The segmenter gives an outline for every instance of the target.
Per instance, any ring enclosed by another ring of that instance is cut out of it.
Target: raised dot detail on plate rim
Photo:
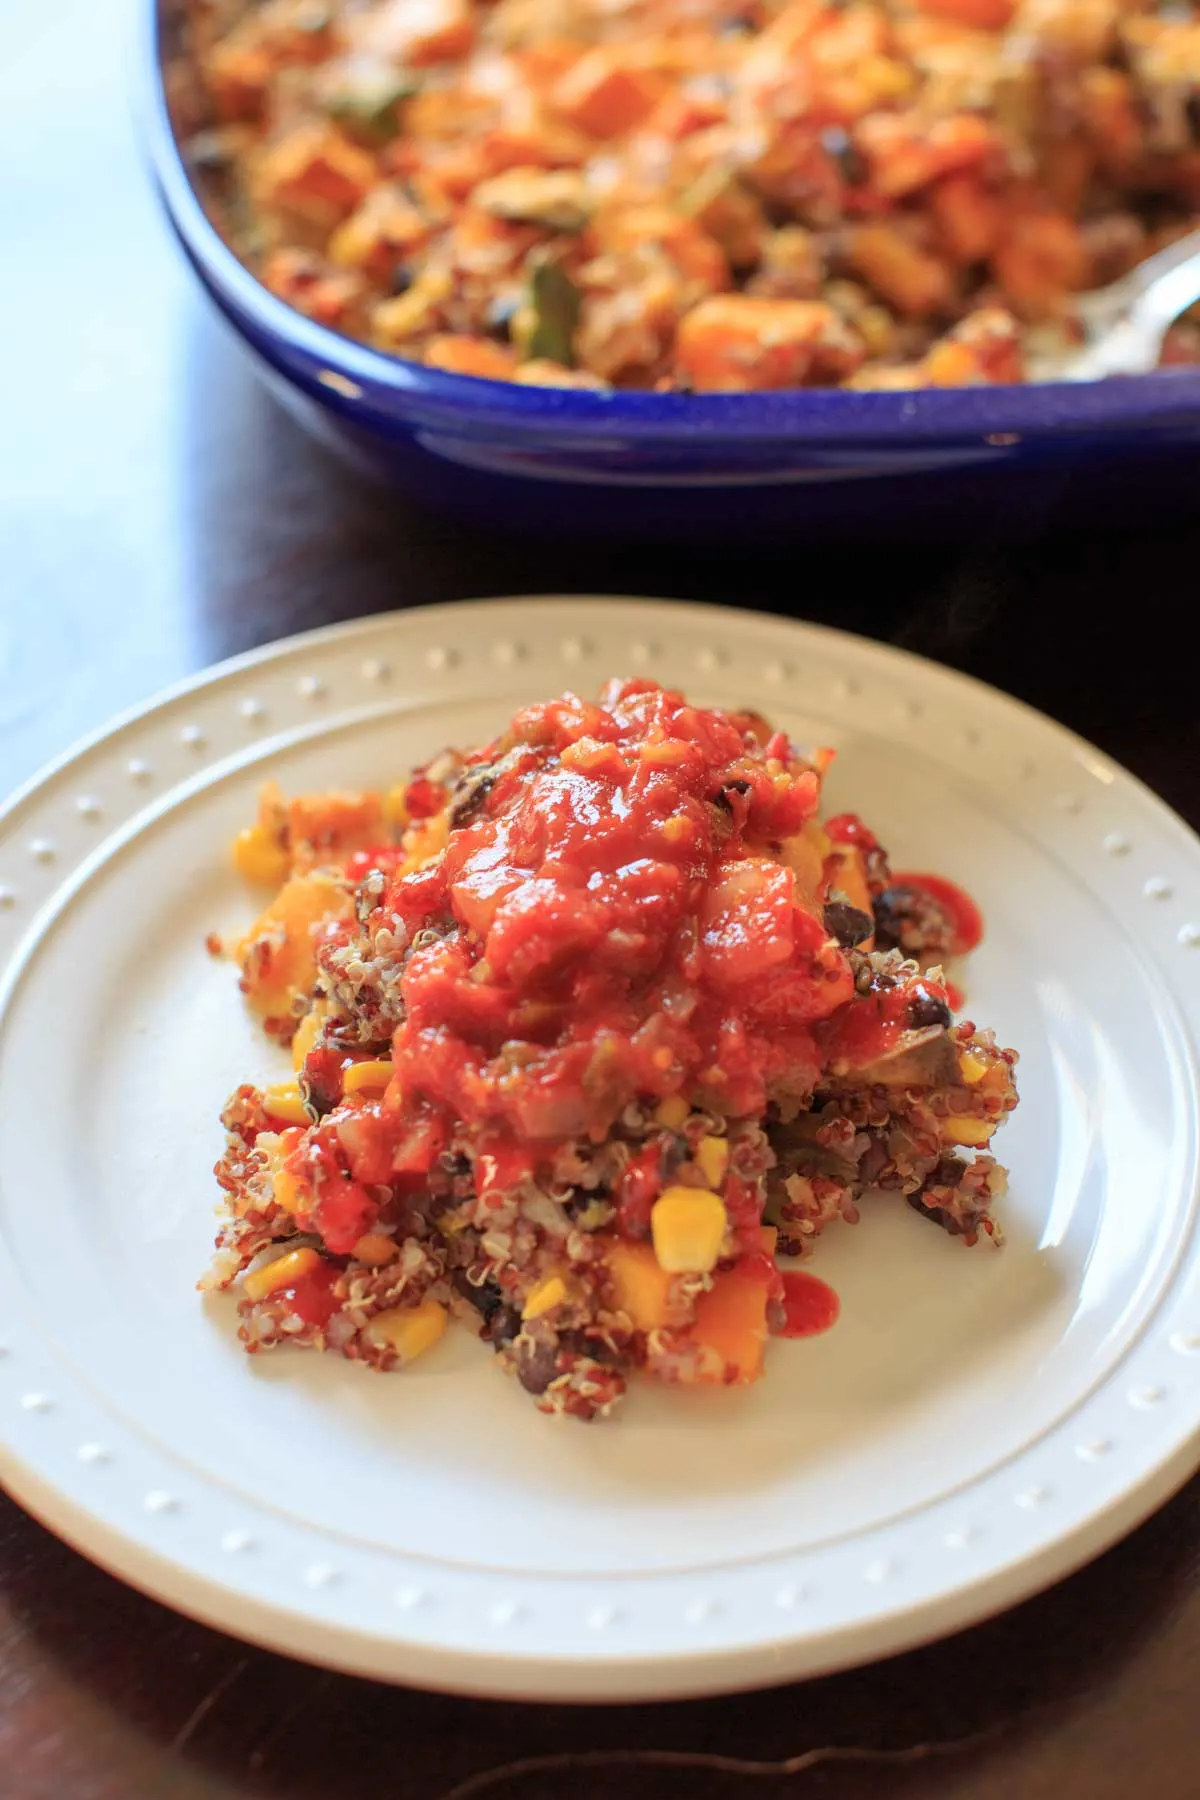
[[[179,1503],[177,1498],[166,1490],[160,1489],[151,1489],[145,1495],[143,1501],[144,1510],[153,1514],[166,1514],[178,1510]]]
[[[321,1562],[309,1565],[304,1571],[303,1578],[306,1585],[313,1589],[322,1589],[333,1585],[338,1578],[338,1572],[331,1564]]]
[[[977,1526],[968,1525],[953,1529],[945,1533],[943,1542],[946,1547],[955,1550],[965,1549],[980,1536]]]
[[[1128,1396],[1129,1404],[1141,1410],[1148,1410],[1160,1404],[1166,1397],[1166,1389],[1159,1384],[1150,1383],[1132,1389]]]
[[[563,640],[560,646],[560,653],[564,661],[575,663],[584,661],[590,653],[590,645],[587,640],[576,637],[571,637]]]
[[[39,1413],[49,1411],[52,1405],[52,1401],[48,1395],[40,1391],[30,1391],[20,1397],[20,1405],[24,1411]]]
[[[84,821],[94,821],[100,817],[103,809],[101,803],[94,795],[80,795],[76,801],[76,811]]]
[[[381,658],[368,658],[361,664],[361,673],[364,679],[375,682],[381,682],[387,680],[391,673],[389,664]]]
[[[322,678],[313,674],[308,674],[300,677],[297,681],[296,686],[298,694],[303,698],[315,700],[322,697],[326,691],[326,685]]]
[[[1070,815],[1077,815],[1083,811],[1083,800],[1077,795],[1069,793],[1063,793],[1056,797],[1056,805],[1061,811]]]
[[[228,1553],[237,1554],[253,1548],[255,1544],[255,1540],[250,1532],[243,1528],[232,1528],[223,1533],[220,1540],[222,1549]]]
[[[1143,893],[1146,898],[1160,901],[1170,899],[1173,893],[1172,885],[1163,877],[1159,876],[1151,876],[1143,883]]]
[[[643,640],[636,640],[631,644],[629,653],[631,661],[641,666],[653,660],[658,654],[657,644]]]
[[[127,764],[127,773],[132,780],[141,783],[149,780],[153,772],[150,764],[143,758],[135,757],[130,759]]]
[[[492,1623],[498,1626],[507,1626],[513,1624],[521,1617],[522,1609],[519,1603],[511,1599],[506,1599],[494,1603],[489,1609],[489,1618]]]
[[[15,892],[10,886],[0,886],[0,909],[7,910],[11,909],[15,906],[17,897]]]
[[[444,671],[454,666],[458,660],[458,652],[451,647],[440,645],[430,646],[426,654],[426,662],[428,667],[435,671]]]
[[[491,654],[494,661],[503,666],[511,666],[520,661],[524,655],[524,647],[520,642],[509,640],[500,640],[493,645]]]
[[[1200,1353],[1200,1329],[1194,1332],[1177,1331],[1172,1334],[1169,1341],[1171,1346],[1177,1353],[1188,1355]]]
[[[76,1454],[79,1461],[87,1465],[97,1466],[107,1463],[111,1460],[111,1453],[106,1445],[93,1441],[88,1441],[79,1445]]]
[[[727,653],[715,646],[703,646],[696,653],[695,661],[698,667],[705,672],[714,672],[723,667],[728,661]]]
[[[981,735],[977,727],[970,725],[963,727],[962,736],[963,742],[970,747],[978,746],[981,741]]]
[[[1111,831],[1105,835],[1102,841],[1102,846],[1106,853],[1115,857],[1122,857],[1128,854],[1132,848],[1129,838],[1123,833],[1119,831]]]
[[[1091,1463],[1098,1462],[1111,1453],[1113,1446],[1111,1439],[1101,1437],[1087,1441],[1076,1446],[1075,1454],[1079,1460]]]
[[[1015,1497],[1017,1506],[1027,1511],[1034,1511],[1045,1505],[1050,1498],[1050,1489],[1043,1484],[1035,1484],[1019,1492]]]
[[[414,1586],[402,1586],[396,1590],[394,1597],[395,1604],[402,1610],[412,1610],[423,1605],[428,1597],[424,1589]]]
[[[688,1604],[684,1610],[684,1617],[686,1622],[693,1625],[699,1625],[705,1623],[715,1615],[717,1609],[713,1602],[706,1597],[700,1597]]]
[[[1182,948],[1195,948],[1200,946],[1200,924],[1193,922],[1188,922],[1178,929],[1177,940]]]
[[[867,1564],[863,1570],[863,1579],[873,1585],[879,1585],[889,1580],[896,1570],[897,1565],[889,1557],[880,1557]]]
[[[592,1630],[601,1631],[607,1629],[617,1622],[620,1615],[617,1608],[607,1603],[601,1603],[590,1608],[585,1616],[587,1626]]]
[[[195,723],[184,726],[180,733],[181,742],[187,747],[197,750],[204,748],[206,741],[204,731]]]
[[[774,1605],[781,1610],[791,1610],[801,1603],[806,1595],[806,1590],[799,1584],[787,1583],[780,1587],[774,1595]]]
[[[57,848],[53,841],[47,838],[39,837],[32,839],[29,846],[30,853],[36,862],[46,864],[52,862],[57,857]]]
[[[838,698],[847,699],[856,697],[861,691],[860,683],[854,677],[841,676],[834,678],[831,685],[833,694]]]
[[[254,722],[263,717],[265,709],[262,701],[252,696],[243,699],[239,705],[239,711],[244,720]]]

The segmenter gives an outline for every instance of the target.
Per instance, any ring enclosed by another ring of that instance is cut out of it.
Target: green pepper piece
[[[419,84],[411,72],[375,65],[362,68],[347,64],[332,76],[323,98],[324,109],[347,133],[375,145],[389,142],[399,128],[397,107],[415,93]]]
[[[578,323],[581,301],[580,293],[559,262],[546,260],[534,269],[531,280],[530,300],[536,323],[529,342],[529,358],[547,359],[568,367],[574,366],[573,336]]]

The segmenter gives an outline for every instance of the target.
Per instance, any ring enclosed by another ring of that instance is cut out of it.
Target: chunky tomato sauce
[[[978,946],[983,936],[984,924],[980,911],[969,895],[955,883],[937,874],[904,872],[892,875],[895,885],[922,891],[941,906],[952,922],[954,934],[951,950],[952,955],[965,955]]]
[[[806,1337],[820,1334],[832,1328],[840,1314],[840,1300],[835,1290],[819,1278],[803,1270],[789,1270],[782,1274],[784,1321],[775,1334],[786,1337]]]
[[[508,736],[477,759],[491,780],[477,816],[453,831],[439,865],[391,879],[380,912],[399,916],[417,943],[403,977],[406,1020],[395,1036],[395,1100],[408,1118],[426,1106],[468,1125],[538,1144],[604,1134],[628,1099],[681,1093],[733,1115],[762,1112],[769,1092],[806,1090],[819,1067],[812,1029],[853,993],[849,965],[777,853],[817,812],[819,776],[778,737],[761,746],[751,719],[697,709],[651,684],[631,681],[612,688],[601,706],[567,697],[521,712]]]

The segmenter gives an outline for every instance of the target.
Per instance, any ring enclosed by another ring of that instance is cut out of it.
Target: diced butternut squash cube
[[[570,1298],[570,1289],[565,1279],[559,1275],[551,1275],[536,1284],[527,1296],[522,1313],[523,1320],[535,1319],[562,1305]]]
[[[767,1335],[767,1284],[755,1275],[737,1268],[717,1275],[712,1288],[698,1299],[690,1336],[714,1354],[713,1367],[698,1378],[703,1381],[749,1384],[761,1376]]]
[[[988,1143],[995,1131],[997,1122],[992,1119],[950,1114],[941,1122],[940,1134],[943,1142],[979,1148]]]
[[[287,816],[293,855],[299,867],[310,867],[343,859],[354,851],[373,847],[385,837],[383,802],[378,792],[333,792],[296,796],[289,804]]]
[[[681,319],[676,338],[676,370],[698,391],[768,390],[834,382],[851,373],[863,359],[864,345],[833,308],[822,301],[771,298],[745,294],[716,294],[699,302]]]
[[[653,1117],[656,1123],[668,1130],[678,1132],[688,1118],[690,1110],[688,1102],[678,1095],[672,1095],[662,1100],[655,1109]]]
[[[384,1266],[394,1260],[399,1254],[398,1247],[393,1239],[382,1233],[367,1233],[358,1239],[354,1245],[352,1254],[355,1260],[372,1267]]]
[[[724,1179],[729,1159],[729,1144],[725,1138],[714,1136],[703,1137],[696,1148],[694,1160],[704,1176],[710,1189],[719,1190]]]
[[[670,1320],[669,1295],[671,1276],[660,1266],[651,1245],[614,1239],[607,1250],[607,1266],[614,1307],[628,1316],[634,1329],[647,1332],[664,1327]]]
[[[659,94],[659,86],[648,73],[622,64],[618,47],[599,46],[584,54],[557,82],[553,91],[554,105],[560,114],[594,138],[610,138],[626,133],[643,121],[653,109]]]
[[[302,1019],[294,1035],[292,1042],[292,1054],[293,1066],[297,1073],[301,1071],[307,1055],[314,1046],[321,1027],[322,1015],[314,1006]]]
[[[290,872],[290,857],[287,849],[259,823],[239,832],[234,840],[233,851],[234,862],[239,872],[245,879],[266,886],[279,887]]]
[[[341,885],[325,876],[315,874],[288,880],[236,949],[242,972],[241,985],[251,1004],[264,1016],[286,1018],[294,995],[311,990],[316,974],[315,933],[325,924],[349,915],[352,898]]]

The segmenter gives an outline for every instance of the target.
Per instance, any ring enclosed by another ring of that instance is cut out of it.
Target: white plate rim
[[[1122,1445],[1123,1473],[1112,1480],[1113,1458],[1093,1459],[1108,1475],[1068,1518],[1057,1505],[1044,1506],[1037,1483],[1019,1493],[1026,1530],[1013,1534],[1009,1550],[916,1600],[893,1587],[879,1558],[863,1570],[874,1591],[868,1612],[814,1635],[797,1619],[778,1613],[754,1644],[724,1645],[710,1630],[691,1634],[709,1640],[649,1658],[598,1640],[594,1652],[546,1657],[512,1637],[499,1649],[443,1650],[421,1633],[416,1613],[404,1634],[370,1638],[338,1618],[318,1586],[287,1602],[249,1593],[237,1579],[199,1575],[149,1542],[136,1514],[127,1530],[114,1529],[59,1481],[46,1479],[27,1432],[0,1422],[0,1474],[14,1497],[76,1547],[138,1588],[213,1626],[330,1667],[459,1691],[548,1699],[628,1699],[730,1690],[822,1672],[907,1647],[967,1625],[1065,1575],[1119,1538],[1176,1490],[1200,1462],[1200,1391],[1187,1373],[1200,1367],[1200,1281],[1197,1277],[1177,1323],[1151,1346],[1148,1332],[1120,1367],[1124,1396],[1108,1395],[1112,1378],[1086,1404],[1113,1399],[1143,1427],[1136,1457]],[[389,641],[444,622],[457,633],[478,618],[494,624],[519,612],[561,628],[565,601],[573,635],[595,607],[652,631],[663,610],[713,624],[821,645],[865,668],[918,673],[923,683],[1023,717],[1101,788],[1125,792],[1172,838],[1194,875],[1200,866],[1200,840],[1154,793],[1090,744],[1033,709],[988,685],[896,648],[826,627],[745,610],[650,599],[542,595],[421,607],[331,625],[247,652],[188,678],[87,736],[23,785],[0,811],[0,833],[12,833],[69,777],[80,777],[94,754],[129,732],[174,721],[177,709],[249,672],[323,654],[332,646]],[[1186,1017],[1193,1046],[1200,1021],[1200,994],[1191,986],[1200,958],[1200,932],[1171,899],[1172,967],[1188,984],[1170,988]],[[60,888],[57,856],[39,853],[51,839],[29,841],[45,890],[33,909],[29,933]],[[209,766],[204,738],[185,725],[180,735],[197,776]],[[0,1370],[0,1421],[6,1412],[3,1378],[18,1361],[6,1319]],[[22,1427],[44,1418],[34,1391],[16,1395]],[[187,776],[150,801],[149,811],[187,783]],[[1184,1270],[1170,1288],[1177,1303]],[[1110,855],[1127,852],[1105,839]],[[0,885],[0,908],[10,892]]]

